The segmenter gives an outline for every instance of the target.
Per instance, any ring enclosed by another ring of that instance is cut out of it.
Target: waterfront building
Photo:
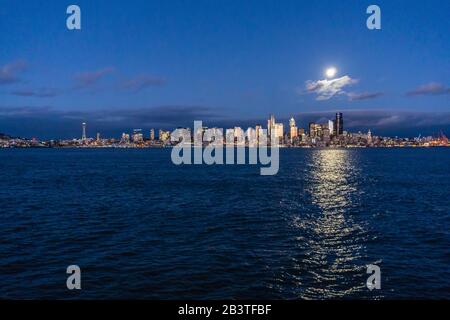
[[[126,133],[122,133],[121,140],[121,142],[126,143],[128,143],[130,140],[130,135]]]
[[[160,129],[159,132],[159,139],[161,142],[165,142],[170,140],[170,131],[165,131]]]
[[[225,144],[230,146],[231,145],[235,146],[234,145],[235,141],[234,129],[226,129],[225,134]]]
[[[211,145],[222,146],[223,144],[223,130],[220,128],[215,127],[204,130],[203,139]],[[184,129],[190,136],[190,129],[188,128],[181,128]]]
[[[196,145],[202,145],[203,141],[204,129],[206,128],[202,127],[197,127],[193,129],[197,131],[194,132],[194,141]],[[160,129],[160,133],[161,135],[161,131]]]
[[[134,129],[133,132],[132,138],[133,142],[142,142],[143,140],[143,138],[142,129]]]

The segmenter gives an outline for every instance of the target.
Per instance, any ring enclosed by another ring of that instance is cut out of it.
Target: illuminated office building
[[[159,140],[163,142],[169,141],[170,139],[170,131],[159,130]]]
[[[133,142],[142,142],[143,140],[143,138],[142,129],[134,129],[133,132],[132,138]]]
[[[129,142],[130,140],[130,135],[126,133],[122,133],[121,140],[121,142]]]
[[[321,137],[322,135],[322,131],[323,127],[319,124],[313,123],[313,122],[309,124],[309,134],[311,138]]]
[[[276,123],[273,115],[271,115],[269,120],[268,121],[268,136],[272,139],[274,139],[279,143],[283,140],[284,130],[283,124],[281,123]]]
[[[330,133],[330,134],[334,134],[334,121],[330,120],[328,120],[328,129]]]
[[[275,140],[279,143],[282,142],[283,136],[284,128],[282,123],[276,123],[274,128],[274,132],[273,132]]]
[[[289,122],[290,131],[289,136],[291,142],[292,144],[293,139],[297,137],[298,135],[298,129],[296,125],[295,119],[292,116]]]

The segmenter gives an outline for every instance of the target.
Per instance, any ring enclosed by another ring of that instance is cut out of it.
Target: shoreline
[[[8,147],[0,147],[0,150],[5,149],[166,149],[176,147],[174,146],[61,146],[57,147],[47,146],[27,146],[23,147],[19,146],[10,146]],[[331,150],[354,149],[405,149],[405,148],[409,149],[422,148],[426,149],[433,148],[450,148],[450,145],[437,145],[435,146],[339,146],[327,147],[305,146],[279,146],[279,149],[326,149]],[[258,147],[251,147],[245,146],[244,149],[254,148]],[[224,148],[228,148],[232,146],[225,146],[224,146]],[[198,147],[188,146],[191,148],[196,148]],[[235,148],[244,146],[233,146]]]

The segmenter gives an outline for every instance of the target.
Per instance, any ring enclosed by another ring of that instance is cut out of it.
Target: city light
[[[277,122],[274,115],[270,115],[265,129],[259,123],[253,127],[245,129],[238,126],[224,130],[227,134],[232,134],[235,145],[253,146],[254,143],[247,138],[250,129],[257,137],[262,136],[262,130],[267,130],[267,136],[269,140],[273,137],[278,146],[290,148],[354,148],[377,147],[441,147],[450,146],[448,139],[442,131],[434,136],[421,136],[413,138],[386,137],[374,135],[370,129],[365,132],[351,132],[344,129],[344,114],[338,111],[334,118],[320,123],[311,122],[302,127],[297,125],[299,119],[290,116],[286,126],[283,122]],[[171,140],[172,132],[160,128],[157,132],[154,128],[148,129],[133,129],[131,134],[124,132],[119,139],[115,138],[102,138],[101,132],[97,132],[96,137],[90,138],[87,131],[88,123],[84,121],[81,125],[81,134],[79,139],[66,139],[42,141],[36,138],[29,139],[23,138],[13,138],[6,135],[0,135],[0,147],[78,147],[101,148],[107,147],[116,148],[133,148],[170,147],[175,145],[179,142]],[[202,127],[200,132],[194,133],[202,136],[206,134],[216,136],[214,132],[222,129],[214,127]],[[216,143],[227,144],[225,134],[222,141],[213,141]],[[181,128],[191,132],[192,128]],[[158,137],[154,136],[158,131]],[[208,145],[208,141],[202,144]]]

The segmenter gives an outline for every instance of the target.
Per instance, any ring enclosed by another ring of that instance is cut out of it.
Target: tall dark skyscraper
[[[341,113],[336,113],[336,116],[334,126],[334,134],[337,135],[342,135],[343,133],[343,114]]]

